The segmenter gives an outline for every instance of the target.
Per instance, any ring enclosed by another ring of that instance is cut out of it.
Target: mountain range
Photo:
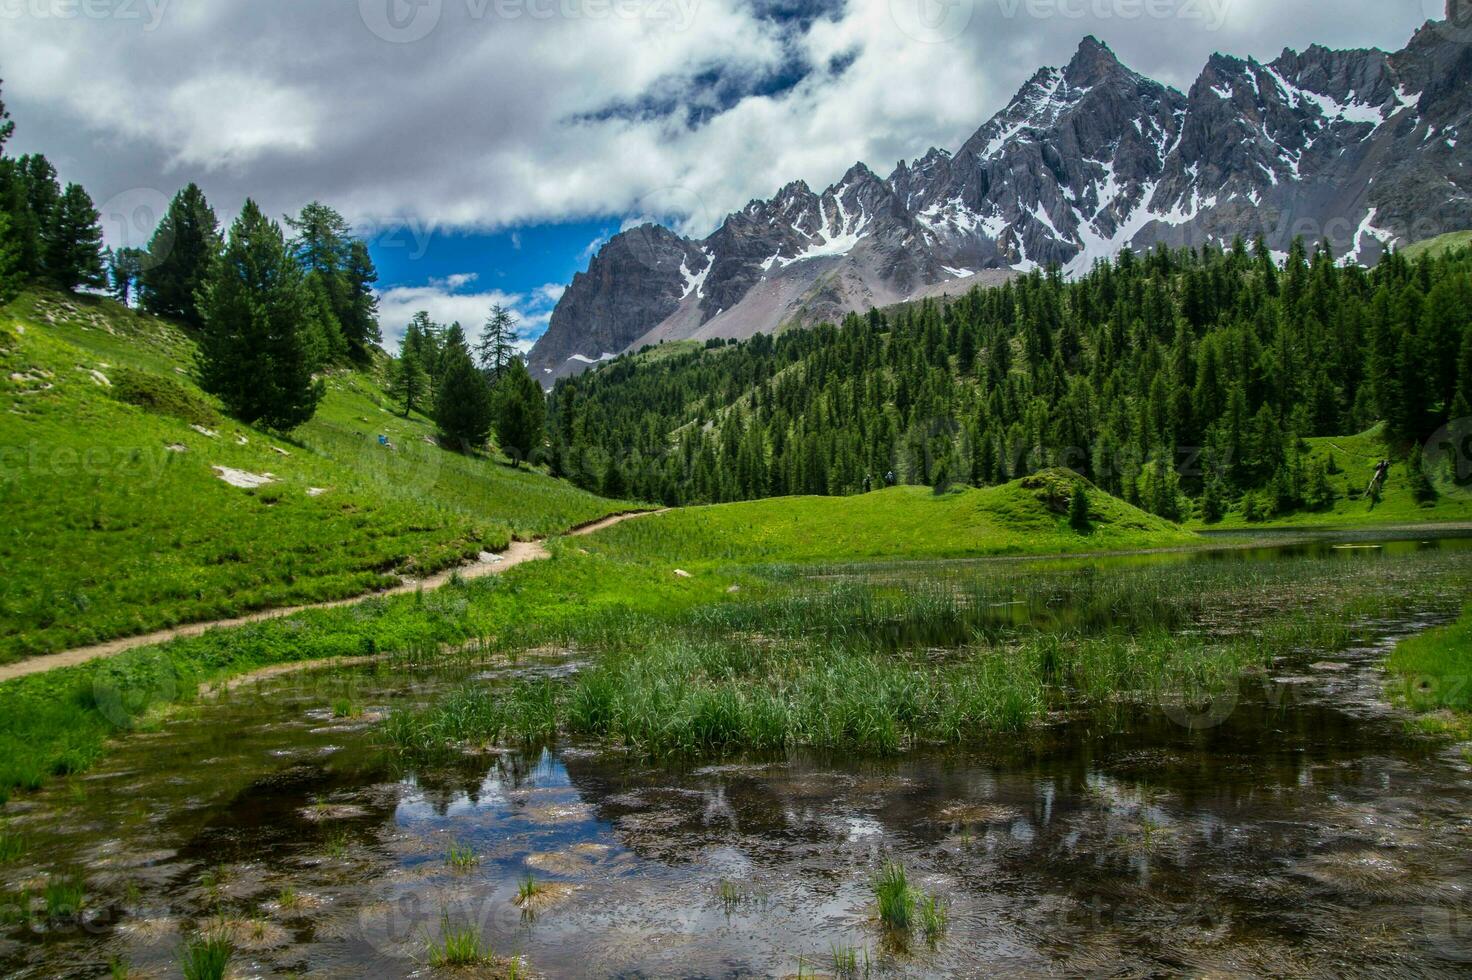
[[[731,214],[704,240],[689,239],[655,223],[628,229],[611,238],[567,288],[529,359],[534,373],[546,385],[631,349],[675,339],[741,338],[930,295],[955,293],[1055,264],[1072,276],[1123,250],[1263,239],[1274,252],[1285,252],[1295,237],[1329,240],[1337,256],[1369,264],[1389,247],[1472,226],[1472,149],[1460,135],[1472,111],[1472,0],[1449,0],[1447,21],[1426,23],[1403,50],[1286,50],[1270,63],[1215,54],[1185,94],[1132,71],[1096,38],[1086,37],[1066,67],[1037,70],[1009,103],[954,152],[934,148],[882,178],[860,162],[820,194],[800,180]]]

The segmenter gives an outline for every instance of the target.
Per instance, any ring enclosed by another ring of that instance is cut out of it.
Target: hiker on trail
[[[867,494],[871,492],[872,488],[872,480],[870,475],[866,474],[863,480],[863,493]]]
[[[896,485],[896,476],[892,470],[886,473],[885,480],[886,486],[892,487]]]
[[[1378,502],[1386,481],[1391,464],[1389,460],[1382,459],[1377,466],[1373,477],[1364,495],[1371,500],[1372,504]]]

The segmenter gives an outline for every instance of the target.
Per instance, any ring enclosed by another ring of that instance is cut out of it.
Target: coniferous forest
[[[691,349],[647,350],[556,385],[548,423],[554,468],[586,488],[679,504],[728,501],[792,494],[849,494],[891,477],[900,483],[992,485],[1056,464],[1072,467],[1105,489],[1164,517],[1216,519],[1235,500],[1264,515],[1324,507],[1331,496],[1324,463],[1307,460],[1302,438],[1360,432],[1382,422],[1390,451],[1407,458],[1448,419],[1472,415],[1472,251],[1409,260],[1394,254],[1373,269],[1336,264],[1328,251],[1297,245],[1281,265],[1262,247],[1238,241],[1230,248],[1125,253],[1076,282],[1040,272],[956,299],[848,316],[843,323]]]

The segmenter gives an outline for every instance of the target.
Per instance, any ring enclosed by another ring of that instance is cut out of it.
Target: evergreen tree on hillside
[[[1070,505],[1070,526],[1076,531],[1083,533],[1090,529],[1090,507],[1087,492],[1082,483],[1076,483]]]
[[[0,209],[0,302],[6,301],[14,296],[19,286],[19,255],[18,248],[10,233],[12,222],[9,214]]]
[[[67,186],[55,211],[52,223],[45,233],[45,265],[48,279],[59,288],[69,290],[80,288],[104,288],[107,282],[99,215],[90,197],[80,185],[74,183]]]
[[[129,305],[135,293],[148,255],[143,249],[123,247],[107,251],[107,261],[109,285],[115,297],[124,305]]]
[[[379,279],[366,242],[354,238],[349,244],[346,264],[344,272],[347,283],[347,299],[345,308],[340,313],[340,326],[351,356],[360,361],[367,361],[369,347],[383,341],[378,321],[378,299],[373,287]]]
[[[515,357],[515,316],[500,304],[494,304],[491,309],[475,349],[476,358],[481,369],[486,372],[493,384],[498,380],[502,372]]]
[[[290,252],[281,228],[264,215],[253,201],[247,200],[219,260],[214,263],[200,296],[204,326],[199,347],[200,385],[220,397],[231,414],[249,424],[259,423],[284,432],[311,418],[324,391],[322,382],[313,379],[321,344],[321,325],[315,321],[314,306],[301,269]]]
[[[140,306],[154,315],[173,317],[195,327],[203,326],[203,317],[199,297],[221,248],[221,239],[217,217],[198,186],[191,183],[174,197],[148,245],[145,267],[140,280]]]
[[[450,447],[469,452],[483,447],[489,438],[493,419],[492,394],[483,374],[476,368],[464,339],[463,332],[457,322],[446,331],[435,395],[435,419],[443,441]]]
[[[1458,389],[1449,415],[1451,419],[1466,419],[1472,416],[1472,328],[1464,329],[1464,337],[1459,358],[1458,381]]]
[[[16,160],[0,159],[0,209],[8,213],[10,226],[7,236],[15,257],[16,276],[21,281],[37,280],[46,276],[46,235],[54,226],[62,195],[55,170],[43,155],[27,155]]]
[[[403,412],[405,419],[416,409],[424,406],[429,392],[429,378],[421,363],[417,349],[406,345],[401,355],[393,364],[390,389],[391,395],[403,405]]]
[[[1472,323],[1472,302],[1458,298],[1472,283],[1472,249],[1410,263],[1393,253],[1372,270],[1339,265],[1327,249],[1298,247],[1280,270],[1265,247],[1236,242],[1230,249],[1156,249],[1145,257],[1126,252],[1073,282],[1041,272],[949,300],[846,317],[842,323],[640,360],[621,359],[559,384],[550,402],[552,457],[572,479],[595,491],[607,480],[607,458],[620,459],[620,479],[646,497],[687,504],[786,493],[858,493],[866,470],[878,477],[893,470],[902,482],[934,484],[939,461],[947,458],[950,478],[978,485],[1005,482],[1045,465],[1071,466],[1102,489],[1168,514],[1188,512],[1188,498],[1210,494],[1213,511],[1250,495],[1256,509],[1313,506],[1325,496],[1299,438],[1361,431],[1384,419],[1397,456],[1472,400],[1463,346]],[[1208,451],[1213,463],[1205,470],[1181,468]]]
[[[311,202],[298,215],[285,220],[293,231],[292,248],[306,271],[310,284],[326,303],[328,340],[334,352],[344,352],[361,363],[367,361],[369,345],[381,339],[376,321],[377,301],[371,289],[377,274],[365,243],[353,237],[351,228],[345,218],[333,208],[319,202]]]
[[[513,357],[503,366],[495,392],[496,430],[501,449],[518,463],[533,460],[540,449],[544,435],[546,414],[546,395],[530,374],[520,357]]]

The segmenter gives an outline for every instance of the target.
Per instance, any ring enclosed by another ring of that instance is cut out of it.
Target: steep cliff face
[[[1269,64],[1215,54],[1186,94],[1130,71],[1097,38],[1086,38],[1067,67],[1038,70],[1008,104],[953,153],[935,148],[881,179],[861,163],[819,194],[799,180],[731,215],[704,241],[687,240],[654,225],[633,229],[613,238],[568,288],[532,358],[533,369],[546,383],[634,346],[673,339],[748,336],[919,296],[955,292],[1056,263],[1073,276],[1121,250],[1263,238],[1271,249],[1285,253],[1294,238],[1327,239],[1338,256],[1372,263],[1390,246],[1472,226],[1472,150],[1461,137],[1472,113],[1472,0],[1450,0],[1447,21],[1427,23],[1402,51],[1308,49],[1284,53]]]

